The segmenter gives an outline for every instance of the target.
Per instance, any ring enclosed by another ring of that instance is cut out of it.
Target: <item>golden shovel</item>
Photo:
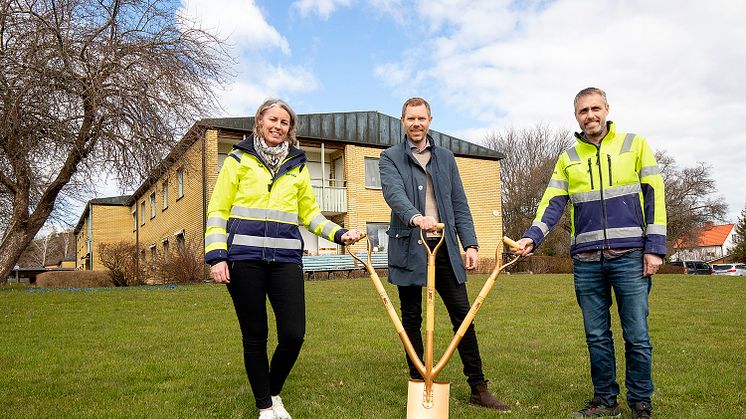
[[[496,248],[496,265],[443,355],[435,367],[433,363],[435,272],[435,256],[444,239],[443,234],[437,245],[431,250],[427,245],[421,230],[420,232],[421,240],[428,254],[427,290],[425,359],[424,365],[416,352],[372,264],[371,258],[372,248],[369,240],[367,260],[360,259],[347,247],[349,253],[366,268],[409,357],[424,380],[409,380],[408,390],[407,419],[447,419],[449,415],[449,401],[450,383],[434,381],[450,359],[485,299],[491,290],[499,273],[516,262],[522,257],[516,256],[508,263],[501,265],[501,247]],[[519,247],[517,242],[503,236],[503,243],[514,249]],[[444,224],[438,224],[439,231],[444,228]]]

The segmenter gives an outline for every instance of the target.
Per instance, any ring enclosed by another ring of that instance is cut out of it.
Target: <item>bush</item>
[[[86,288],[109,287],[115,286],[108,271],[53,271],[51,272],[45,272],[38,275],[35,283],[37,287],[56,288]]]
[[[206,279],[205,272],[205,264],[202,257],[202,248],[192,239],[184,241],[182,246],[178,246],[175,252],[171,252],[159,262],[156,268],[158,276],[163,283],[181,283],[200,282]]]
[[[143,275],[138,269],[138,248],[134,242],[126,241],[122,241],[114,243],[101,243],[98,250],[102,264],[109,270],[112,282],[116,286],[141,285],[144,281]]]

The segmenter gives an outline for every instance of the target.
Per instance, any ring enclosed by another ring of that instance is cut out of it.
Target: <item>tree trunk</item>
[[[17,225],[12,225],[10,229],[0,245],[1,252],[0,253],[0,284],[5,284],[9,275],[26,247],[33,238],[38,230],[32,232],[27,229],[18,228]]]

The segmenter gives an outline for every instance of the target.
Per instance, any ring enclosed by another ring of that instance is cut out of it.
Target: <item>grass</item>
[[[206,284],[186,286],[51,290],[16,287],[0,288],[0,411],[3,417],[71,417],[142,418],[256,417],[253,400],[243,368],[240,335],[230,299],[223,286]],[[457,354],[438,378],[451,383],[450,418],[541,418],[564,417],[592,395],[582,326],[569,275],[501,275],[477,318],[476,325],[486,374],[497,397],[513,405],[511,414],[502,415],[467,405],[468,391]],[[306,282],[308,327],[305,347],[282,393],[294,418],[403,418],[406,414],[407,377],[403,349],[368,278]],[[655,415],[659,418],[738,418],[746,416],[746,311],[746,281],[742,278],[663,275],[654,278],[650,319],[654,351]],[[437,304],[436,359],[441,355],[450,337],[444,306]],[[623,386],[623,343],[615,315],[619,380]],[[470,277],[470,297],[475,297],[486,276]],[[396,301],[396,289],[387,285],[390,296]]]

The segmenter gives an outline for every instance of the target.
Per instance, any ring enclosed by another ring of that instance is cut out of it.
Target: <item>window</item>
[[[164,262],[168,262],[170,254],[169,253],[169,243],[168,239],[164,239],[162,242],[163,246],[163,256]]]
[[[137,229],[137,210],[135,206],[135,210],[132,213],[133,227],[133,231],[136,231]]]
[[[386,232],[389,227],[389,223],[385,223],[367,222],[366,225],[366,233],[374,252],[380,252],[387,251],[388,243],[388,236]]]
[[[169,187],[168,181],[165,181],[162,186],[163,188],[163,208],[164,210],[168,208],[168,185]]]
[[[185,252],[185,240],[184,231],[182,230],[175,234],[176,238],[177,246],[177,252],[182,256]]]
[[[177,189],[177,199],[178,199],[184,196],[184,169],[179,169],[177,172],[177,178],[178,182]]]
[[[141,224],[142,225],[144,225],[146,216],[145,213],[145,201],[142,201],[140,206]]]
[[[370,188],[381,189],[381,183],[378,163],[380,159],[376,158],[365,157],[365,187]]]
[[[154,191],[150,196],[151,215],[150,216],[151,219],[155,217],[156,215],[156,195]]]
[[[151,265],[152,269],[156,269],[157,267],[157,249],[155,245],[156,244],[154,244],[150,246],[151,260]]]

